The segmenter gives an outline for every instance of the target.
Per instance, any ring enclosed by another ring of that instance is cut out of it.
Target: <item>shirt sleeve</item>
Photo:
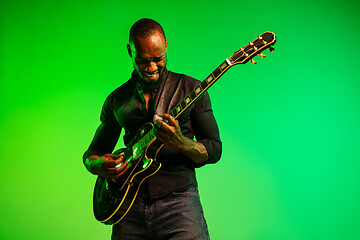
[[[97,155],[101,156],[108,153],[112,153],[115,147],[120,135],[121,131],[121,127],[117,121],[114,114],[113,107],[114,106],[113,101],[112,95],[109,95],[105,101],[102,110],[100,117],[101,123],[97,129],[91,143],[89,147],[83,156],[83,160],[92,155]]]
[[[218,162],[221,156],[222,150],[222,143],[220,139],[219,131],[211,106],[210,98],[208,92],[205,92],[203,96],[199,98],[199,100],[195,102],[193,111],[190,116],[191,118],[192,129],[193,129],[196,140],[204,145],[207,150],[208,154],[208,160],[204,162],[199,164],[195,164],[194,168],[195,167],[200,167],[206,164],[210,163],[214,163]]]

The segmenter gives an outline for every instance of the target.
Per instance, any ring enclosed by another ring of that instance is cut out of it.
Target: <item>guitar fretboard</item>
[[[169,112],[170,115],[176,119],[180,114],[184,111],[203,94],[212,84],[216,82],[220,76],[232,66],[232,65],[228,59],[226,59],[223,63],[218,66],[211,74],[196,87],[178,104]]]
[[[156,133],[156,132],[158,128],[154,127],[152,127],[152,129],[143,136],[139,141],[134,144],[132,148],[133,152],[133,158],[134,160],[141,155],[147,145],[154,140]]]
[[[224,73],[232,66],[236,64],[242,64],[247,62],[251,59],[253,63],[256,63],[252,58],[257,54],[261,53],[265,49],[269,48],[272,53],[273,50],[272,45],[276,42],[276,38],[274,33],[270,32],[266,32],[257,38],[252,42],[236,51],[230,58],[228,58],[223,62],[204,80],[196,87],[180,102],[168,113],[176,119],[211,86],[218,80],[220,76]],[[155,135],[159,126],[156,122],[152,129],[147,133],[137,142],[133,145],[133,149],[134,157],[138,156],[145,150],[146,146],[156,140]],[[265,55],[261,56],[262,59]]]
[[[229,69],[232,65],[228,59],[227,59],[222,63],[204,80],[196,87],[180,102],[168,113],[176,119],[180,114],[184,111],[194,102],[211,86],[218,80],[223,73]],[[144,135],[140,140],[133,145],[134,158],[141,155],[146,146],[154,140],[158,127],[154,126],[151,130]]]

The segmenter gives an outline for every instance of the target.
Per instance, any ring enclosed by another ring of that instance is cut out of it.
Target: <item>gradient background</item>
[[[354,0],[332,1],[319,0],[289,1],[186,1],[175,3],[168,1],[95,1],[88,0],[24,1],[6,1],[1,2],[1,31],[0,132],[1,136],[0,199],[0,239],[109,239],[111,228],[95,221],[92,211],[92,195],[95,178],[82,165],[82,154],[87,148],[99,123],[100,110],[106,95],[130,77],[132,66],[125,47],[131,25],[141,17],[154,18],[163,25],[168,39],[168,68],[202,80],[236,50],[266,31],[274,31],[278,36],[275,52],[262,59],[256,57],[258,65],[247,64],[233,67],[209,90],[223,141],[223,156],[219,163],[201,168],[197,172],[201,196],[212,239],[288,240],[319,239],[360,239],[360,179],[359,175],[360,161],[360,90],[359,75],[360,3]]]

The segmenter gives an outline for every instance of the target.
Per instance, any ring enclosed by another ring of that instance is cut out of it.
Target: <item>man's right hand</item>
[[[110,154],[106,154],[100,157],[95,155],[90,156],[86,160],[86,165],[89,171],[94,174],[97,175],[112,179],[117,179],[121,177],[126,173],[129,168],[128,163],[127,161],[124,162],[123,153],[122,153],[118,155]],[[117,165],[122,164],[119,166]]]

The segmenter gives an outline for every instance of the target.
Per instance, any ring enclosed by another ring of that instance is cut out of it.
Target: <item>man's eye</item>
[[[163,58],[154,58],[153,61],[155,62],[159,62],[163,60]]]
[[[150,60],[146,59],[137,59],[137,62],[140,64],[145,64],[150,63]]]
[[[159,57],[157,58],[153,58],[152,60],[148,59],[138,59],[137,57],[136,62],[139,64],[149,64],[150,62],[154,62],[156,63],[160,62],[165,58],[163,57]]]

